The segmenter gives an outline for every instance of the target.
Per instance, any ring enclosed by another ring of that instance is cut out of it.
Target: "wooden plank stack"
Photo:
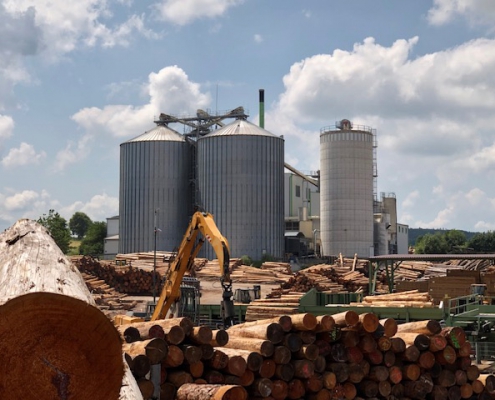
[[[265,319],[278,316],[284,314],[290,315],[299,313],[299,302],[304,293],[298,292],[291,292],[287,291],[286,293],[280,293],[281,296],[264,299],[253,300],[247,307],[245,318],[246,321],[255,321],[261,319]]]
[[[242,260],[236,258],[230,260],[230,264],[231,278],[232,282],[259,284],[266,283],[273,284],[286,282],[290,278],[291,274],[290,267],[284,263],[265,263],[259,268],[242,264]],[[220,276],[220,269],[217,259],[201,264],[195,264],[194,272],[194,276],[202,280],[218,280]]]
[[[231,327],[226,331],[209,331],[204,327],[197,327],[179,343],[173,344],[167,338],[172,328],[163,328],[165,335],[161,346],[152,345],[144,327],[151,333],[151,326],[137,326],[144,344],[124,345],[127,350],[134,346],[141,349],[141,353],[128,353],[131,366],[140,356],[156,357],[153,362],[160,362],[162,367],[160,388],[163,398],[180,400],[192,398],[198,400],[234,398],[224,393],[216,395],[222,386],[228,391],[235,390],[238,399],[304,399],[313,400],[362,399],[408,399],[457,400],[466,399],[487,400],[495,398],[495,381],[491,379],[480,379],[480,371],[470,358],[471,348],[461,327],[442,329],[438,321],[430,320],[397,325],[394,319],[379,320],[375,314],[349,311],[338,314],[318,316],[308,314],[283,315],[270,319],[253,321]],[[189,397],[183,392],[196,393],[196,397]],[[167,351],[163,350],[163,342],[168,345]],[[125,328],[131,331],[135,324]]]
[[[365,296],[362,303],[351,303],[351,305],[382,307],[407,307],[430,308],[434,307],[435,305],[430,295],[426,292],[421,292],[418,290],[413,290],[409,291],[382,295],[369,296]]]

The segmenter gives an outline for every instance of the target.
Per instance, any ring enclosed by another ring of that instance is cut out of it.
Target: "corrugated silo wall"
[[[154,213],[157,208],[156,225],[160,230],[157,234],[157,250],[172,251],[179,246],[190,219],[192,207],[189,181],[191,160],[189,145],[185,142],[165,141],[136,141],[121,144],[120,177],[120,197],[119,208],[120,216],[119,253],[145,252],[154,250],[154,230],[155,224]]]
[[[276,258],[283,258],[284,250],[284,142],[282,138],[265,136],[234,135],[206,137],[198,139],[198,179],[201,205],[212,214],[219,229],[229,242],[232,258],[247,255],[254,260],[260,260],[264,252]],[[210,248],[206,245],[205,256],[209,258],[215,258]]]
[[[338,130],[325,132],[320,135],[321,203],[321,236],[323,253],[328,256],[341,254],[351,257],[356,253],[361,257],[369,257],[371,248],[373,248],[373,136],[371,132],[363,131],[350,131]]]

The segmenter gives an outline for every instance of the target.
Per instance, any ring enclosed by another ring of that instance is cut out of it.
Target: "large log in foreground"
[[[48,400],[59,399],[67,400],[106,399],[117,399],[121,390],[124,373],[121,342],[118,332],[108,318],[96,308],[82,277],[60,250],[45,228],[34,221],[24,219],[19,221],[0,235],[0,317],[0,399]]]

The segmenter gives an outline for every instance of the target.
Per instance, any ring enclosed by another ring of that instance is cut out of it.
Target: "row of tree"
[[[451,230],[444,232],[428,233],[422,236],[418,237],[415,243],[415,254],[454,254],[477,253],[495,253],[495,232],[487,232],[477,233],[468,240],[464,232],[457,230]]]
[[[104,253],[104,240],[106,236],[107,227],[105,222],[93,222],[84,212],[75,212],[69,222],[53,209],[50,209],[48,215],[44,214],[36,221],[46,227],[61,250],[64,254],[68,254],[71,248],[71,243],[74,237],[81,241],[77,254],[86,255],[99,255]]]

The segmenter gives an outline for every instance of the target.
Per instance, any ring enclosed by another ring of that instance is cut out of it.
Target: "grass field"
[[[76,239],[72,239],[71,242],[69,251],[68,255],[78,255],[79,253],[79,249],[81,242],[81,241]]]

